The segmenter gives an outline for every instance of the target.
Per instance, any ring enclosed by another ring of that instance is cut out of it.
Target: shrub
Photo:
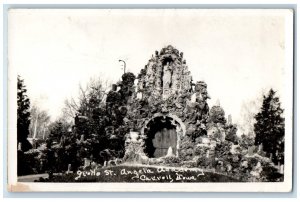
[[[41,166],[41,162],[42,152],[36,149],[32,149],[26,152],[18,151],[18,175],[26,175],[42,173],[44,171],[42,167]]]
[[[232,143],[228,141],[224,141],[224,142],[217,144],[215,150],[215,154],[217,158],[222,159],[220,158],[225,158],[230,155],[230,151],[231,149]]]
[[[174,156],[167,156],[169,157],[164,157],[164,163],[171,166],[175,166],[179,164],[181,161],[182,160],[178,157]]]
[[[204,156],[202,156],[198,158],[196,162],[198,167],[203,167],[207,166],[207,158]]]
[[[191,138],[187,137],[189,136],[184,136],[181,140],[181,142],[179,152],[179,157],[183,160],[191,160],[192,158],[193,157],[195,144],[192,142]]]
[[[181,162],[181,166],[189,168],[193,168],[197,167],[197,162],[192,160],[188,160],[190,161],[185,161]]]
[[[264,165],[261,174],[262,181],[271,182],[277,182],[282,181],[284,180],[283,175],[279,173],[277,169],[271,164],[266,164],[268,165]]]
[[[238,169],[238,175],[242,181],[253,181],[272,182],[283,181],[283,175],[279,173],[278,172],[278,171],[270,159],[261,156],[257,154],[256,154],[252,156],[244,156],[241,160],[240,166],[236,169]]]
[[[208,149],[209,151],[210,147],[205,145],[197,145],[194,150],[194,154],[197,156],[202,156],[206,155]]]

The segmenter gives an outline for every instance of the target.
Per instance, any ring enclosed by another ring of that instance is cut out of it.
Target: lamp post
[[[125,61],[120,59],[119,62],[123,62],[124,64],[124,75],[126,71],[126,62]]]

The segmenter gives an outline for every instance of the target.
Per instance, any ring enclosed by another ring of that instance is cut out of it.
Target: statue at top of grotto
[[[198,81],[195,85],[195,92],[191,97],[191,102],[193,103],[197,102],[199,103],[203,101],[205,101],[211,97],[208,95],[207,88],[207,84],[203,81]]]

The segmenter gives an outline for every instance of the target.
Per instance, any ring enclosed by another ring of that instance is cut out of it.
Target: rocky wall
[[[209,110],[207,102],[209,98],[207,91],[207,86],[205,82],[201,81],[194,83],[192,82],[192,78],[185,61],[183,58],[183,54],[171,46],[167,46],[160,51],[161,52],[156,51],[154,56],[149,60],[147,65],[142,69],[137,77],[137,89],[133,96],[132,102],[127,104],[128,111],[125,119],[133,123],[130,130],[140,132],[142,128],[147,130],[147,123],[156,116],[164,116],[175,117],[180,120],[182,129],[184,126],[184,130],[179,138],[180,143],[186,141],[195,144],[195,140],[197,137],[206,135],[206,126]],[[179,152],[185,148],[181,146]],[[142,133],[147,137],[147,134]]]

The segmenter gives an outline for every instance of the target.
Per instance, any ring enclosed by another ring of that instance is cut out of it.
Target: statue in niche
[[[173,150],[171,146],[168,148],[168,149],[166,157],[176,156],[173,154]]]
[[[168,61],[167,64],[164,66],[163,71],[164,71],[163,78],[163,98],[167,98],[168,97],[170,92],[169,91],[170,86],[171,82],[171,69],[170,64]]]

